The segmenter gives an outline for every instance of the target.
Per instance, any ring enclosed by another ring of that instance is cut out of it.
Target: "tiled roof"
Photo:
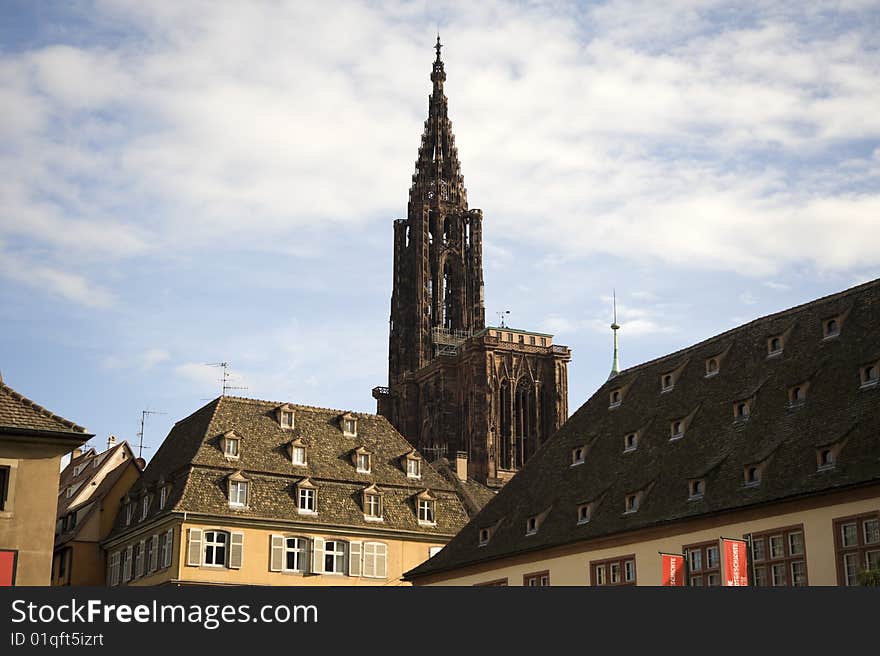
[[[5,429],[25,430],[70,433],[86,433],[86,429],[68,420],[53,413],[17,392],[0,380],[0,434]]]
[[[558,431],[484,509],[436,556],[409,573],[417,576],[529,551],[616,534],[684,519],[880,481],[880,385],[861,386],[860,367],[880,361],[880,284],[880,279],[752,322],[672,354],[626,370],[604,384]],[[841,446],[835,467],[819,472],[816,448],[833,443]],[[745,467],[763,463],[761,484],[751,487],[744,486]],[[526,518],[550,509],[536,535],[525,536]],[[625,496],[638,491],[645,491],[638,512],[624,514]],[[805,403],[789,404],[789,388],[809,381]],[[688,500],[688,480],[706,479],[703,499]],[[840,335],[824,339],[823,325],[830,317],[840,317]],[[734,402],[751,399],[749,418],[735,422]],[[768,358],[768,339],[785,334],[782,353]],[[661,376],[682,366],[672,389],[661,393]],[[577,525],[577,506],[593,502],[591,521]],[[636,450],[624,453],[624,436],[641,430]],[[684,436],[671,441],[671,422],[686,418]],[[718,374],[706,377],[706,359],[722,355]],[[587,445],[584,464],[572,466],[572,450]],[[478,547],[479,530],[497,525],[487,545]],[[609,409],[610,393],[617,388],[625,390],[619,407]]]
[[[133,459],[133,453],[125,440],[101,453],[97,453],[92,447],[76,458],[72,458],[60,475],[57,517],[61,517],[69,511],[83,488],[94,480],[101,471],[104,464],[108,462],[121,449],[126,449],[130,458]],[[101,485],[90,493],[87,501],[91,502],[102,497],[109,489]],[[80,484],[72,496],[68,497],[66,493],[67,488],[76,484]],[[129,463],[127,459],[119,466],[120,470]],[[96,469],[93,465],[99,457],[101,462]]]
[[[467,514],[453,487],[423,459],[420,479],[407,478],[403,459],[413,448],[382,416],[300,405],[225,396],[217,398],[177,424],[172,429],[130,494],[137,500],[147,490],[155,495],[148,519],[174,510],[222,516],[288,520],[309,524],[412,531],[450,536],[467,522]],[[248,509],[230,509],[227,496],[227,478],[239,470],[251,482]],[[384,522],[365,521],[360,492],[375,483],[384,493]],[[296,483],[308,477],[318,488],[317,515],[298,515],[295,503]],[[436,527],[419,525],[413,497],[427,488],[436,496]],[[299,438],[307,445],[307,466],[292,466],[288,445]],[[241,440],[239,459],[226,459],[221,438],[230,430]],[[359,446],[371,451],[371,473],[358,473],[351,456]],[[295,411],[295,428],[283,429],[276,416],[276,409],[285,404]],[[357,420],[357,437],[344,435],[339,421],[344,414]],[[173,486],[165,509],[158,509],[159,481]],[[119,514],[116,531],[125,530],[123,513]]]
[[[497,491],[471,478],[464,480],[460,479],[454,466],[446,457],[440,457],[432,463],[432,466],[445,477],[455,489],[464,504],[469,516],[475,516],[495,495]]]

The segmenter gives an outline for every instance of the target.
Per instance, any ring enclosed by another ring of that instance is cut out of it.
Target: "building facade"
[[[861,572],[880,569],[880,340],[880,284],[878,280],[752,322],[685,349],[626,370],[611,378],[573,415],[539,454],[435,557],[404,577],[421,585],[661,585],[661,552],[685,555],[688,585],[698,586],[721,583],[719,538],[742,538],[750,541],[749,568],[751,583],[764,586],[856,585]]]
[[[553,344],[551,335],[486,325],[483,290],[481,209],[469,209],[443,87],[446,77],[438,40],[431,78],[433,89],[409,194],[407,218],[394,221],[394,255],[389,344],[389,386],[373,388],[378,410],[421,452],[454,458],[459,451],[467,454],[471,476],[484,483],[499,485],[510,478],[567,417],[567,365],[572,355],[567,347]]]
[[[123,499],[112,535],[105,542],[108,585],[219,584],[331,586],[400,585],[402,573],[433,556],[467,521],[468,513],[453,485],[424,460],[382,416],[222,396],[176,424],[145,470],[143,477]]]
[[[75,450],[69,463],[61,473],[57,502],[58,507],[55,531],[55,544],[52,567],[52,585],[104,585],[107,568],[104,552],[100,545],[101,541],[108,536],[114,525],[121,501],[141,475],[144,463],[135,457],[127,441],[118,442],[111,435],[105,451],[98,453],[95,449]]]
[[[47,410],[9,387],[0,378],[0,585],[45,586],[50,584],[53,553],[53,539],[57,505],[60,464],[62,456],[81,446],[92,437],[84,428]]]

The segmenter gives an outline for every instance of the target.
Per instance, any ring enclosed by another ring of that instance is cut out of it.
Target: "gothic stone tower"
[[[389,385],[372,390],[380,412],[426,456],[467,454],[469,475],[482,482],[500,485],[514,474],[543,441],[550,437],[567,417],[567,364],[570,360],[569,348],[552,344],[552,335],[485,325],[482,264],[482,211],[469,209],[443,87],[446,78],[438,39],[431,77],[433,89],[409,194],[407,218],[394,221],[394,255],[389,350]]]

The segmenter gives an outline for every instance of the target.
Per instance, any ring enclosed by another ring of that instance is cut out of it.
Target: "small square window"
[[[488,528],[484,528],[479,530],[479,546],[484,546],[489,543],[490,536],[490,532]]]
[[[685,428],[683,420],[676,420],[671,423],[670,428],[671,436],[669,438],[673,440],[681,438],[684,434],[684,430]]]
[[[839,336],[840,334],[840,320],[836,317],[834,318],[826,319],[823,323],[823,337],[827,339]]]
[[[531,535],[537,533],[537,517],[528,517],[527,522],[526,535]]]
[[[831,469],[835,467],[836,461],[834,449],[826,447],[827,448],[820,448],[817,454],[818,465],[818,469],[821,470]]]
[[[585,451],[584,447],[576,447],[572,452],[572,466],[583,464],[585,461]]]
[[[621,390],[613,390],[610,394],[610,403],[609,407],[612,408],[616,407],[620,405],[622,400],[622,394]]]
[[[745,472],[745,484],[748,486],[755,486],[759,484],[761,480],[761,472],[758,466],[753,465],[746,467]]]
[[[705,365],[706,372],[704,376],[709,377],[716,375],[719,371],[719,362],[717,357],[707,358]]]
[[[583,504],[578,507],[578,524],[584,524],[590,522],[591,509],[590,504]]]
[[[792,406],[801,404],[806,401],[807,391],[807,384],[798,384],[789,389],[789,402]]]
[[[639,504],[638,494],[631,494],[626,496],[625,503],[625,513],[633,513],[638,510]]]
[[[783,341],[781,336],[775,336],[768,339],[767,343],[768,351],[768,356],[771,356],[781,354],[783,349]]]
[[[638,445],[638,435],[635,431],[631,433],[628,433],[625,437],[625,442],[624,451],[628,452],[636,449]]]
[[[703,497],[705,489],[705,481],[702,479],[697,479],[689,482],[689,499],[698,499]]]
[[[878,380],[880,380],[880,369],[877,364],[870,364],[862,367],[860,371],[861,381],[862,387],[872,386],[877,384]]]
[[[734,415],[735,419],[739,421],[743,421],[749,418],[751,410],[751,405],[749,401],[740,401],[734,404]]]
[[[664,392],[672,390],[674,386],[674,377],[672,373],[666,373],[661,378],[661,391]]]

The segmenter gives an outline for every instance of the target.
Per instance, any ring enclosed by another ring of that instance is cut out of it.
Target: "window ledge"
[[[13,519],[14,517],[14,511],[0,511],[0,519]]]
[[[298,508],[297,511],[298,514],[303,515],[315,516],[319,513],[317,511],[311,510],[302,509]]]
[[[631,447],[628,447],[624,448],[623,453],[628,453],[633,452],[637,450],[637,447],[635,446]]]
[[[717,371],[712,371],[714,372],[709,372],[704,375],[704,378],[709,378],[717,376],[719,372]]]
[[[832,470],[836,468],[836,464],[830,464],[826,465],[821,465],[817,467],[817,472],[822,472]]]
[[[783,352],[783,350],[777,350],[779,351],[775,351],[768,353],[766,357],[769,359],[771,358],[775,358],[781,356]]]
[[[839,331],[834,333],[830,333],[824,336],[822,340],[823,342],[826,341],[834,339],[840,336],[841,333]]]
[[[673,386],[661,389],[661,394],[671,392],[674,388],[674,384]]]
[[[759,487],[760,485],[760,481],[756,481],[754,482],[748,482],[744,483],[744,487],[748,488],[752,488]]]
[[[628,510],[623,513],[623,515],[629,515],[637,513],[639,511],[636,509],[632,510]]]
[[[577,521],[577,525],[584,525],[589,523],[591,521],[588,519],[584,519],[586,520],[579,520]]]
[[[621,402],[616,402],[618,403],[611,404],[607,407],[609,407],[609,410],[614,409],[615,409],[621,406]]]
[[[422,520],[418,520],[418,524],[421,526],[430,527],[434,527],[438,526],[436,522],[430,522]]]
[[[372,522],[376,522],[380,523],[384,522],[384,518],[382,517],[377,517],[365,515],[364,516],[365,521]]]
[[[527,536],[537,535],[537,530],[533,531],[528,531],[524,534]]]
[[[583,460],[579,460],[581,461],[578,461],[571,463],[570,467],[573,467],[581,465],[585,463],[585,461]]]
[[[669,441],[676,441],[681,439],[684,437],[684,433],[680,433],[670,437]]]
[[[703,499],[705,495],[701,494],[698,494],[700,495],[696,495],[690,496],[688,497],[688,501],[698,501]]]
[[[414,479],[416,480],[421,479],[421,475],[415,475],[407,474],[407,478],[410,479]]]
[[[878,386],[878,380],[875,380],[867,382],[861,383],[860,388],[861,389],[867,389],[874,388]]]

